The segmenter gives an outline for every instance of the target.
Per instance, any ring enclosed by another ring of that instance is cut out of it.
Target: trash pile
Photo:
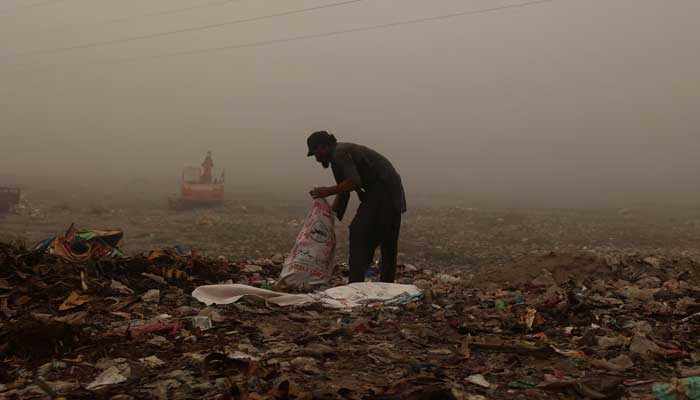
[[[104,258],[124,257],[118,246],[123,236],[123,232],[119,230],[101,231],[103,230],[80,231],[75,224],[71,224],[65,234],[47,239],[40,242],[32,249],[36,252],[43,252],[57,256],[67,262],[72,262],[77,263],[89,260],[98,260]]]
[[[699,266],[690,260],[667,260],[654,257],[611,257],[553,254],[530,256],[485,271],[435,271],[410,265],[399,266],[399,283],[420,289],[396,301],[369,301],[351,308],[331,307],[318,300],[282,306],[255,292],[227,304],[207,305],[192,296],[196,289],[213,285],[249,285],[269,294],[281,271],[284,257],[238,262],[201,256],[182,247],[157,250],[140,256],[68,262],[54,254],[31,251],[17,244],[0,244],[0,398],[33,398],[288,399],[462,399],[563,398],[598,399],[635,398],[698,399],[700,350],[697,340],[700,329]],[[333,276],[335,289],[347,282],[347,269],[338,265]]]

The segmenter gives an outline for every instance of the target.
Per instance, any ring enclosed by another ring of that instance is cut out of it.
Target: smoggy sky
[[[0,176],[5,179],[46,178],[121,180],[176,179],[183,164],[198,164],[207,150],[213,150],[216,167],[225,167],[230,185],[305,193],[312,184],[331,184],[331,174],[306,157],[305,138],[312,130],[327,129],[341,140],[369,145],[392,160],[405,181],[409,197],[450,194],[517,199],[700,201],[700,45],[700,1],[694,0],[555,0],[530,6],[360,32],[174,56],[167,54],[264,42],[527,2],[515,0],[366,0],[330,8],[130,41],[123,39],[281,13],[334,3],[340,0],[146,0],[3,0],[0,4]]]

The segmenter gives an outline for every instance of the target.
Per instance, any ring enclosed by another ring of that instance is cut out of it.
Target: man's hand
[[[323,187],[319,187],[315,188],[309,192],[311,196],[313,199],[324,198],[328,197],[334,194],[333,188]]]
[[[355,184],[349,179],[342,182],[338,185],[333,187],[317,187],[309,192],[312,198],[316,199],[320,198],[324,198],[346,192],[350,192],[356,189]]]

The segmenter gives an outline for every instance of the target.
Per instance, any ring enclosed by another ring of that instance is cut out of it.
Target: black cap
[[[337,141],[334,135],[330,134],[326,131],[318,131],[313,133],[308,137],[307,142],[308,150],[307,157],[314,155],[313,151],[317,146],[322,145],[334,145]]]

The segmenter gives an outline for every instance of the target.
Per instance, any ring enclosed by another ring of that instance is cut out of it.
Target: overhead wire
[[[555,2],[560,0],[533,0],[525,2],[495,7],[472,10],[415,19],[347,29],[333,31],[313,34],[302,35],[285,38],[267,40],[241,44],[190,50],[160,54],[147,57],[137,57],[112,60],[116,63],[126,63],[141,60],[147,60],[199,54],[265,46],[284,43],[328,37],[338,36],[346,34],[372,31],[407,25],[450,19],[466,16],[483,14],[519,8],[523,8],[536,5]]]
[[[36,31],[15,32],[18,34],[43,33],[78,29],[93,26],[102,26],[126,22],[145,18],[166,16],[190,11],[194,10],[214,7],[236,2],[241,0],[215,0],[213,1],[209,1],[203,4],[166,10],[158,11],[142,14],[131,15],[127,16],[108,19],[81,24],[71,24],[47,28],[47,29]]]
[[[259,47],[327,37],[333,37],[348,34],[373,31],[408,25],[446,20],[461,17],[471,16],[527,7],[556,2],[561,0],[531,0],[523,2],[494,7],[463,11],[388,23],[310,34],[238,44],[166,53],[152,55],[91,62],[80,64],[65,65],[69,67],[77,67],[87,65],[117,65],[149,60],[201,54]],[[43,66],[37,69],[53,69],[58,66]]]
[[[60,2],[67,1],[65,0],[45,0],[39,2],[33,3],[26,5],[8,8],[4,9],[0,9],[0,17],[4,17],[14,15],[14,13],[6,14],[5,12],[9,11],[11,12],[15,11],[19,11],[27,9],[35,8],[47,5],[51,5]]]
[[[1,55],[0,58],[14,57],[23,57],[46,54],[54,54],[63,52],[104,46],[156,38],[161,37],[184,33],[207,30],[243,23],[255,22],[280,17],[299,14],[357,3],[367,0],[343,0],[343,1],[311,7],[292,10],[284,12],[253,17],[237,19],[223,22],[160,32],[129,37],[88,43],[64,47],[44,49],[22,53],[17,53],[5,55]]]

